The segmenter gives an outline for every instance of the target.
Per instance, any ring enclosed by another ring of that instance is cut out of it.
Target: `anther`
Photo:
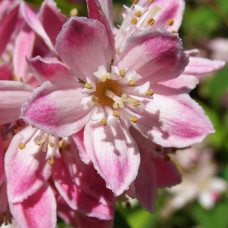
[[[163,159],[163,160],[167,162],[170,161],[170,157],[167,155],[165,155]]]
[[[108,79],[111,79],[111,74],[107,72],[106,74],[101,77],[101,81],[104,82]]]
[[[130,121],[134,123],[137,123],[138,119],[137,117],[133,116],[134,117],[130,117]]]
[[[138,2],[138,0],[132,0],[132,4],[137,4]]]
[[[151,26],[155,23],[155,20],[153,18],[149,18],[147,22],[148,25]]]
[[[174,24],[174,20],[173,19],[169,19],[167,22],[167,25],[172,26]]]
[[[120,112],[115,110],[113,113],[113,116],[116,117],[120,117]]]
[[[69,144],[64,144],[63,149],[68,151],[71,150],[71,145]]]
[[[122,78],[124,78],[126,74],[126,70],[125,69],[121,69],[120,71],[119,69],[119,73]]]
[[[59,142],[59,148],[60,150],[63,146],[63,141],[61,139]]]
[[[140,100],[137,100],[133,103],[131,104],[134,106],[138,106],[142,104],[138,101]]]
[[[170,31],[173,33],[177,33],[177,31],[175,30]]]
[[[71,16],[77,16],[78,14],[78,9],[77,8],[73,8],[72,10],[71,8],[70,15]]]
[[[104,126],[108,123],[107,122],[105,118],[102,118],[100,123],[102,123],[100,124]]]
[[[94,87],[89,83],[85,83],[84,87],[88,89],[92,89]]]
[[[20,142],[19,147],[21,150],[25,148],[26,146],[26,144],[25,143],[21,143]]]
[[[136,12],[135,15],[137,17],[141,17],[142,13],[140,10]]]
[[[132,17],[131,20],[131,24],[136,25],[137,23],[137,18],[136,17]]]
[[[157,152],[161,152],[162,151],[162,147],[158,145],[155,147],[155,151]]]
[[[128,84],[130,85],[134,85],[136,83],[135,80],[136,79],[133,79],[129,81]]]
[[[154,0],[148,0],[149,5],[150,4],[154,2]]]
[[[149,89],[146,93],[146,95],[151,96],[153,96],[154,92],[152,89]]]
[[[48,162],[49,166],[54,166],[54,159],[52,157]]]

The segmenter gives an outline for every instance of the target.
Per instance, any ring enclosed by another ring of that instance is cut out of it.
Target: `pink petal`
[[[115,49],[114,36],[113,36],[111,28],[113,27],[112,18],[113,17],[112,12],[112,1],[108,0],[87,0],[88,13],[88,17],[92,19],[96,19],[97,20],[103,24],[106,30],[110,44],[111,48],[112,46],[113,53],[115,53]],[[105,10],[106,14],[102,11]],[[111,9],[111,13],[110,11]],[[110,17],[107,17],[108,16]]]
[[[99,21],[85,18],[76,17],[72,17],[68,22],[64,24],[63,28],[57,38],[56,45],[56,49],[63,61],[69,66],[76,76],[84,80],[88,77],[93,77],[93,73],[97,71],[99,66],[104,65],[107,69],[110,64],[113,56],[113,51],[110,45],[105,27]]]
[[[153,158],[153,163],[156,169],[156,173],[157,185],[158,188],[170,187],[174,185],[179,184],[181,181],[181,176],[177,169],[175,165],[172,161],[163,161],[165,160],[159,157],[155,157],[157,158]]]
[[[83,214],[77,213],[76,216],[77,221],[79,226],[77,227],[83,228],[87,228],[91,227],[96,228],[112,228],[113,226],[113,220],[101,220],[94,218],[84,216]]]
[[[133,34],[125,43],[125,45],[120,50],[117,54],[116,59],[113,63],[118,65],[119,69],[130,69],[135,71],[142,76],[141,82],[149,81],[153,83],[158,81],[162,81],[174,78],[180,75],[183,71],[188,62],[188,59],[182,49],[182,45],[177,35],[165,32],[157,31],[150,32],[138,32],[137,34]]]
[[[27,99],[30,95],[33,89],[33,88],[25,84],[20,82],[10,81],[0,81],[0,124],[8,123],[14,121],[18,119],[20,115],[20,109],[22,105]]]
[[[26,57],[31,57],[33,51],[35,39],[35,34],[31,29],[26,26],[23,30],[21,30],[17,37],[15,42],[15,46],[13,56],[13,65],[14,73],[18,79],[22,79],[23,81],[27,81],[28,74],[27,70],[28,66],[26,61]]]
[[[212,60],[204,58],[196,57],[190,57],[189,59],[189,63],[185,69],[184,74],[197,75],[201,75],[213,72],[223,68],[225,64],[225,62],[224,61],[220,61]]]
[[[81,104],[82,99],[87,95],[82,93],[77,81],[78,80],[72,80],[72,82],[67,88],[65,84],[63,87],[53,85],[53,84],[48,81],[44,83],[38,88],[33,93],[30,100],[23,105],[22,110],[22,118],[28,123],[54,136],[59,136],[61,137],[70,135],[81,130],[84,126],[88,120],[91,114],[91,109]]]
[[[12,203],[21,202],[36,192],[50,176],[50,167],[45,159],[46,153],[42,152],[42,147],[38,146],[35,142],[35,138],[37,138],[37,134],[34,133],[36,130],[31,127],[27,127],[15,135],[9,146],[5,156],[5,168],[7,180],[8,190],[8,196]],[[19,148],[19,144],[25,141],[30,139],[23,150]]]
[[[144,152],[146,151],[141,151],[141,162],[136,180],[135,181],[135,188],[136,196],[142,206],[147,210],[152,213],[154,212],[155,208],[155,204],[157,196],[156,175],[156,170],[153,164],[152,160],[152,156],[148,156],[151,155]]]
[[[7,63],[2,63],[4,64],[0,64],[0,80],[11,80],[12,78],[11,70],[10,69],[10,65]]]
[[[18,3],[14,3],[16,4],[12,4],[12,6],[7,9],[0,19],[0,55],[1,55],[5,48],[7,43],[8,43],[11,35],[15,27],[17,21],[18,13],[19,6]]]
[[[114,208],[100,203],[94,198],[84,193],[81,188],[74,183],[67,169],[66,165],[63,161],[63,159],[59,158],[61,159],[55,159],[55,161],[53,169],[53,176],[55,185],[57,189],[60,194],[71,208],[89,216],[96,217],[101,219],[105,219],[105,220],[113,218]]]
[[[31,71],[34,75],[37,80],[41,84],[44,82],[49,80],[50,81],[54,83],[54,84],[58,82],[61,84],[62,84],[67,81],[71,80],[72,81],[74,80],[69,70],[62,62],[58,61],[47,61],[38,56],[38,57],[27,59],[27,61],[29,65]]]
[[[130,184],[134,181],[138,172],[139,162],[140,164],[140,158],[137,146],[135,142],[130,135],[128,131],[127,127],[124,122],[118,120],[115,127],[111,125],[102,126],[99,121],[94,121],[92,120],[86,125],[84,134],[85,142],[85,146],[88,152],[93,163],[95,168],[98,172],[104,179],[106,181],[107,187],[111,189],[117,196],[121,194],[128,189]]]
[[[52,191],[50,187],[46,186],[43,186],[35,193],[27,199],[20,203],[14,203],[10,202],[10,210],[14,218],[20,226],[20,227],[27,228],[55,228],[56,226],[56,203],[55,198]]]
[[[46,32],[54,45],[55,45],[56,41],[56,38],[58,34],[61,30],[63,25],[67,20],[67,17],[61,13],[60,9],[58,7],[57,9],[56,3],[52,0],[45,0],[42,5],[40,10],[40,14],[39,14],[41,22]]]
[[[43,40],[50,49],[51,50],[55,53],[55,49],[50,39],[44,29],[36,14],[23,2],[21,2],[21,12],[23,17],[25,21],[30,27],[30,28],[38,34]]]
[[[160,87],[156,86],[158,87],[153,88],[155,92],[153,98],[146,107],[145,111],[142,116],[142,118],[137,123],[145,128],[146,128],[145,134],[149,132],[149,137],[153,138],[153,142],[165,147],[186,147],[196,143],[202,142],[203,139],[208,135],[214,132],[213,126],[201,107],[193,100],[186,94],[178,94],[178,91],[170,89],[167,87]],[[148,126],[152,126],[149,130]]]
[[[4,157],[3,144],[3,140],[1,134],[0,135],[0,185],[2,184],[4,173]],[[0,129],[1,131],[1,127]]]

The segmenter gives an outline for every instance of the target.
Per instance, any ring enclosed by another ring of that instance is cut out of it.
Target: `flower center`
[[[108,96],[107,93],[109,91],[113,93],[117,96],[120,97],[121,95],[121,89],[117,82],[113,80],[109,79],[107,79],[103,82],[99,82],[96,86],[95,96],[99,99],[99,103],[102,105],[112,106],[113,105],[115,101]]]

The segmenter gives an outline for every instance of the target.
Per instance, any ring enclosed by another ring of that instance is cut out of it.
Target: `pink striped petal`
[[[69,83],[69,80],[73,81],[74,79],[69,70],[62,62],[58,61],[49,61],[45,60],[38,56],[38,57],[27,59],[27,61],[29,65],[31,71],[34,75],[38,82],[41,84],[46,81],[50,81],[55,84],[56,83],[64,84],[67,80]]]
[[[14,203],[21,202],[36,192],[50,176],[50,167],[45,159],[46,153],[42,152],[42,147],[36,145],[35,140],[38,135],[34,133],[37,131],[31,127],[27,127],[15,135],[8,148],[5,158],[5,170],[7,179],[8,191],[8,196],[11,202]],[[20,143],[22,143],[27,140],[24,150],[19,148]]]
[[[155,167],[156,171],[156,175],[157,187],[159,188],[170,187],[174,185],[179,184],[181,181],[181,176],[177,169],[175,165],[172,161],[163,161],[165,160],[159,157],[155,157],[157,158],[153,158],[153,163]]]
[[[2,63],[4,64],[0,64],[0,80],[12,80],[12,76],[10,68],[10,65],[7,63]]]
[[[20,109],[22,105],[28,98],[32,92],[33,88],[23,83],[14,81],[0,81],[0,124],[8,123],[14,121],[18,119],[20,115]]]
[[[2,15],[2,17],[0,17],[0,55],[1,55],[5,48],[7,43],[8,43],[11,35],[14,29],[17,22],[18,12],[19,7],[18,3],[13,3],[12,6],[7,9]]]
[[[60,9],[58,7],[57,9],[56,3],[52,0],[45,0],[42,4],[39,16],[42,24],[45,30],[53,44],[54,46],[56,42],[56,38],[58,34],[61,30],[63,25],[67,20],[67,17],[61,13]]]
[[[177,147],[177,148],[190,146],[192,144],[201,142],[206,136],[214,132],[213,126],[201,107],[193,100],[186,94],[178,94],[178,91],[166,88],[158,87],[153,88],[155,92],[154,96],[153,94],[154,99],[150,101],[146,107],[142,117],[138,122],[138,124],[143,126],[147,130],[143,133],[147,134],[149,131],[149,136],[153,138],[153,142],[165,147]],[[151,126],[150,130],[148,126]]]
[[[63,28],[57,38],[56,45],[56,49],[59,55],[65,63],[69,66],[76,76],[86,81],[86,77],[93,77],[93,73],[97,71],[99,66],[104,65],[107,69],[110,64],[114,53],[110,45],[105,27],[99,21],[85,18],[76,17],[72,17],[68,22],[64,24]]]
[[[67,87],[63,85],[63,87],[53,85],[52,83],[48,82],[43,83],[40,87],[36,89],[32,95],[30,100],[25,103],[22,108],[22,118],[28,123],[44,131],[51,135],[60,137],[67,136],[71,135],[81,130],[85,125],[90,117],[92,108],[90,109],[81,104],[82,99],[87,95],[82,93],[77,81],[75,80]]]
[[[50,187],[46,186],[43,186],[35,193],[27,199],[20,203],[14,203],[10,202],[10,210],[14,218],[19,225],[24,228],[55,228],[57,220],[56,215],[56,203],[54,195]]]
[[[22,0],[20,9],[23,17],[28,26],[40,36],[48,47],[55,53],[55,49],[50,39],[44,29],[38,17]]]
[[[26,57],[31,57],[33,51],[35,39],[35,34],[29,27],[25,26],[25,28],[19,32],[15,42],[15,46],[13,56],[13,65],[14,73],[18,79],[22,79],[23,81],[27,81],[28,77],[27,73],[28,75],[27,69],[28,71],[28,66],[26,61]]]
[[[63,159],[59,158],[61,159],[55,159],[55,161],[53,169],[53,176],[55,185],[57,189],[60,194],[71,208],[75,210],[77,210],[84,214],[88,216],[96,217],[102,219],[108,220],[113,218],[114,211],[114,207],[102,204],[96,199],[89,195],[85,194],[83,190],[78,186],[74,183],[67,169],[66,165],[68,165],[63,162]]]
[[[196,57],[190,57],[189,59],[189,63],[185,69],[184,74],[197,75],[202,75],[216,71],[223,68],[225,66],[225,62],[224,61],[212,60],[206,58]]]
[[[104,179],[106,181],[107,187],[111,189],[117,196],[121,194],[128,189],[130,184],[135,180],[138,170],[140,159],[138,148],[135,142],[130,135],[128,131],[127,127],[124,122],[118,120],[115,127],[111,125],[105,126],[101,125],[100,121],[94,121],[92,120],[86,125],[84,134],[85,142],[85,146],[89,154],[95,168],[98,172]]]
[[[110,12],[110,10],[112,10],[112,1],[108,0],[87,0],[88,13],[88,17],[92,19],[96,19],[97,20],[103,24],[106,30],[108,37],[111,48],[112,46],[113,53],[115,53],[115,48],[114,37],[111,29],[113,26],[112,19],[112,15]],[[107,14],[106,14],[103,12],[104,8]],[[110,22],[112,26],[112,27],[110,26]],[[110,21],[108,20],[111,20],[111,22]]]
[[[116,59],[113,65],[117,64],[119,69],[130,69],[135,71],[142,76],[141,82],[149,81],[153,83],[160,81],[168,80],[176,77],[180,75],[183,71],[188,62],[188,58],[183,51],[181,42],[177,35],[165,32],[157,31],[150,32],[139,32],[136,34],[134,34],[126,41],[124,46],[120,50],[117,54]]]
[[[108,20],[109,24],[112,29],[114,28],[113,19],[113,5],[112,0],[99,0],[101,7],[105,15]]]

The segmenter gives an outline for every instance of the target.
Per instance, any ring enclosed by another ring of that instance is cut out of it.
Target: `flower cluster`
[[[197,50],[184,51],[178,33],[181,22],[185,4],[183,0],[134,0],[130,8],[125,7],[123,24],[118,28],[113,25],[112,0],[87,0],[88,18],[73,16],[68,18],[60,12],[53,0],[45,0],[37,13],[23,1],[4,0],[0,5],[0,122],[1,126],[0,151],[0,205],[0,223],[10,223],[12,216],[21,228],[55,227],[57,214],[65,221],[73,226],[86,227],[112,227],[116,200],[124,194],[137,199],[144,208],[151,212],[155,209],[157,189],[176,185],[181,181],[181,177],[175,165],[170,159],[169,154],[175,153],[176,148],[184,148],[200,142],[209,134],[214,132],[213,126],[201,107],[188,94],[198,83],[197,76],[221,69],[225,62],[196,57]]]

